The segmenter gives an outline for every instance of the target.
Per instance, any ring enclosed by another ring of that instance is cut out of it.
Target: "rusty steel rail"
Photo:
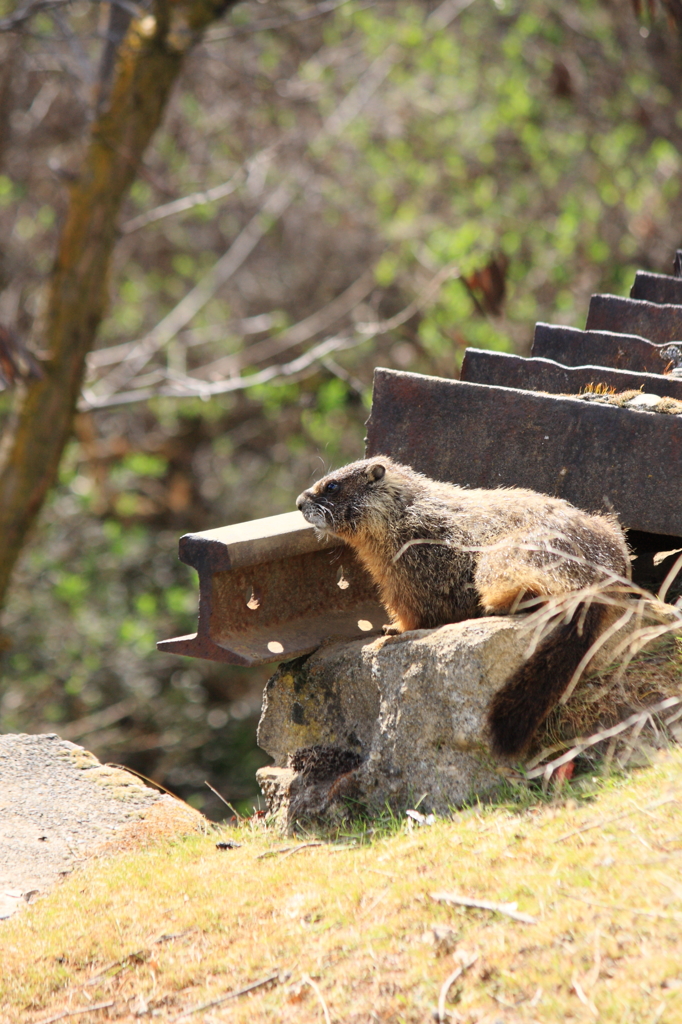
[[[561,497],[588,511],[616,511],[625,528],[682,537],[682,416],[644,412],[587,402],[574,398],[451,380],[377,368],[374,383],[374,400],[368,426],[367,456],[387,454],[434,478],[476,487],[520,486]]]
[[[350,548],[338,542],[319,542],[310,526],[298,511],[182,537],[180,544],[180,559],[198,570],[200,591],[198,633],[158,642],[157,647],[162,651],[248,666],[289,659],[311,652],[330,636],[351,638],[379,630],[387,618],[370,577],[359,564]]]
[[[461,382],[377,368],[367,439],[367,456],[389,455],[435,478],[474,487],[522,486],[564,498],[590,511],[614,510],[628,530],[644,574],[651,573],[652,586],[672,556],[660,563],[658,554],[682,545],[682,416],[630,409],[569,397],[592,382],[622,390],[639,389],[664,397],[682,398],[682,378],[664,374],[682,363],[682,251],[676,256],[674,277],[638,271],[630,298],[593,295],[585,331],[538,323],[531,359],[473,350],[466,354]],[[179,557],[199,572],[200,595],[198,633],[158,643],[161,650],[245,666],[289,659],[312,651],[329,637],[350,638],[378,630],[386,617],[370,578],[344,544],[319,542],[299,512],[182,537]]]
[[[682,305],[662,304],[643,300],[605,295],[592,295],[586,325],[587,331],[608,331],[635,334],[657,344],[673,341],[682,341]]]
[[[460,380],[499,387],[507,387],[536,392],[547,392],[553,394],[576,395],[591,385],[604,385],[617,391],[640,390],[644,392],[682,400],[682,377],[664,376],[659,374],[615,369],[601,365],[563,365],[549,358],[527,358],[510,354],[470,348],[465,351]]]
[[[598,365],[636,372],[663,374],[671,362],[682,361],[682,345],[671,341],[655,344],[645,338],[632,334],[625,334],[609,331],[584,331],[574,328],[538,323],[535,330],[531,356],[550,359],[568,366]]]
[[[673,276],[658,274],[637,270],[634,283],[630,293],[630,298],[648,301],[659,304],[673,304],[682,305],[682,278],[678,276]]]

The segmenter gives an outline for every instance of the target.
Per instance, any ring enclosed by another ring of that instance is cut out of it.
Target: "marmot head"
[[[420,478],[408,467],[395,463],[388,457],[378,456],[350,464],[324,477],[297,497],[296,504],[306,520],[320,532],[347,538],[385,522],[401,512],[414,497],[414,482]]]

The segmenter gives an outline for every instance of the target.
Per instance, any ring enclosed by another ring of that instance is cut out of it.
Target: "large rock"
[[[281,665],[266,687],[257,742],[275,761],[257,774],[270,811],[288,828],[296,819],[326,819],[348,813],[349,801],[376,813],[387,805],[397,809],[419,804],[420,809],[444,814],[473,797],[487,794],[501,783],[505,766],[491,755],[486,719],[490,699],[528,655],[537,619],[522,616],[484,618],[395,636],[325,644],[312,655]],[[624,638],[622,630],[593,658],[591,673],[611,662],[614,647]],[[642,623],[639,619],[628,626],[628,631]]]
[[[376,812],[388,804],[394,807],[415,805],[442,813],[465,802],[470,796],[487,792],[500,783],[500,776],[489,752],[485,713],[490,699],[526,655],[529,633],[513,618],[493,617],[395,636],[327,644],[307,658],[283,664],[267,684],[258,735],[259,745],[274,758],[274,766],[259,770],[258,777],[270,809],[287,826],[298,818],[328,817],[352,800]],[[334,771],[334,751],[348,751],[363,760],[358,768],[340,773]],[[294,771],[288,762],[292,753],[314,748],[308,762]]]

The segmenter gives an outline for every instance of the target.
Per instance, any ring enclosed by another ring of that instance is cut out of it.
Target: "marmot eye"
[[[336,481],[331,481],[326,484],[325,489],[325,493],[333,493],[339,489],[339,485]]]

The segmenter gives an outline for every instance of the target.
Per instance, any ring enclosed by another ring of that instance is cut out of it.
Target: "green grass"
[[[278,972],[275,982],[187,1018],[196,1021],[323,1021],[325,1007],[332,1021],[431,1021],[443,983],[460,962],[479,957],[449,989],[447,1008],[454,1021],[555,1021],[674,1022],[682,1019],[682,809],[682,751],[661,754],[653,765],[634,774],[584,780],[543,802],[513,787],[502,802],[468,809],[429,827],[413,827],[392,815],[330,837],[285,838],[261,823],[156,845],[94,861],[0,929],[3,963],[0,991],[1,1021],[43,1021],[61,1012],[109,1002],[114,1005],[73,1018],[82,1021],[172,1020],[184,1011]],[[444,890],[495,902],[517,901],[519,910],[537,918],[527,925],[497,913],[435,903],[430,894]],[[323,844],[266,857],[262,854],[322,839]],[[219,851],[214,842],[224,837],[243,844],[237,849]]]

